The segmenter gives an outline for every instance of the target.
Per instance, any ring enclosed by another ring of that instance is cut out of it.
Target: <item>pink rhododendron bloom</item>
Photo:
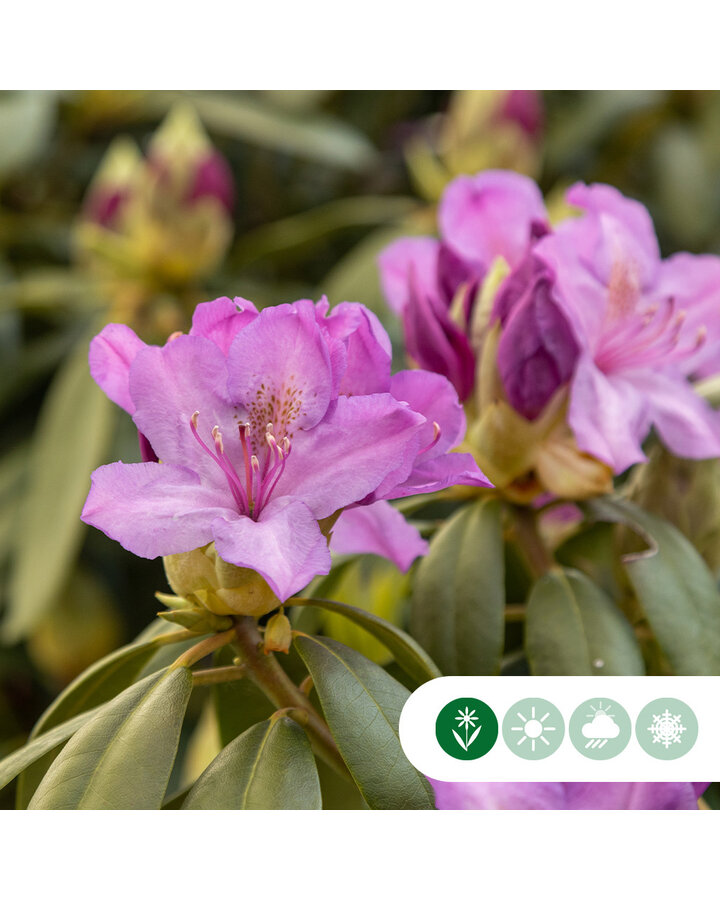
[[[405,238],[394,243],[379,257],[382,281],[390,305],[402,315],[408,353],[419,366],[448,376],[464,400],[475,388],[476,358],[482,350],[483,331],[473,327],[477,299],[493,261],[501,257],[510,269],[497,291],[489,323],[501,323],[496,365],[509,404],[529,421],[537,418],[560,387],[570,385],[568,422],[579,448],[618,472],[645,458],[641,445],[653,426],[672,452],[683,457],[706,458],[720,455],[720,419],[710,406],[695,393],[688,379],[720,372],[720,258],[681,253],[662,261],[650,216],[642,204],[626,198],[610,186],[577,184],[567,192],[567,202],[583,210],[583,215],[565,220],[551,232],[540,193],[534,182],[513,172],[487,171],[473,177],[461,176],[448,187],[439,207],[440,238]]]
[[[342,304],[331,311],[327,302],[298,301],[258,312],[250,302],[224,298],[197,306],[189,334],[175,336],[163,347],[148,347],[126,326],[108,325],[90,346],[91,373],[110,398],[128,411],[157,460],[134,464],[115,463],[95,470],[82,517],[135,554],[150,558],[185,552],[213,542],[225,562],[259,572],[282,601],[331,567],[328,546],[318,522],[348,507],[436,490],[454,483],[488,485],[470,456],[446,452],[462,438],[465,417],[450,384],[435,374],[421,371],[390,374],[390,342],[376,318],[359,304]]]
[[[682,457],[706,458],[720,455],[720,424],[717,413],[694,392],[686,377],[711,360],[703,350],[706,339],[705,316],[709,317],[716,332],[717,313],[709,304],[720,302],[720,260],[684,254],[662,261],[651,220],[644,206],[606,185],[576,185],[568,191],[567,201],[585,211],[581,217],[569,219],[537,244],[534,251],[555,273],[555,296],[571,323],[581,349],[571,387],[569,422],[581,449],[593,454],[618,472],[646,458],[640,445],[654,425],[669,450]]]
[[[502,258],[512,270],[498,298],[492,319],[500,319],[504,327],[498,351],[501,376],[511,405],[530,420],[536,417],[557,389],[569,379],[579,350],[561,307],[556,302],[551,289],[554,278],[552,271],[530,254],[533,246],[548,230],[547,217],[541,193],[533,180],[513,172],[488,171],[455,179],[447,189],[439,207],[440,238],[400,238],[380,255],[379,262],[383,286],[390,305],[402,316],[408,355],[421,367],[441,373],[452,381],[461,399],[468,399],[475,386],[478,345],[473,333],[479,287],[496,259]]]
[[[653,810],[666,809],[698,809],[697,799],[707,787],[706,783],[472,783],[451,783],[432,780],[437,809],[543,809],[547,810],[570,809],[600,810],[637,809]]]

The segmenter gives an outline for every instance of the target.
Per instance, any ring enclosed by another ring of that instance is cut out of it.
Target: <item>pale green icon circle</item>
[[[659,698],[646,705],[639,714],[636,723],[635,730],[638,741],[643,749],[650,755],[660,760],[673,760],[684,756],[695,744],[698,734],[698,723],[695,714],[687,704],[675,698]]]
[[[594,698],[583,703],[572,714],[568,728],[569,737],[576,749],[584,756],[590,759],[604,760],[613,758],[625,749],[632,734],[632,724],[628,713],[617,701],[607,698]]]
[[[552,703],[540,698],[527,698],[516,703],[509,709],[504,718],[502,727],[503,739],[510,750],[519,757],[529,760],[537,760],[546,758],[556,751],[562,742],[565,732],[565,725],[559,710]]]

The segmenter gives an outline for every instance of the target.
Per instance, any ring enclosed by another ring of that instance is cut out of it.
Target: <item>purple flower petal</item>
[[[472,393],[475,377],[475,356],[466,334],[452,321],[447,309],[436,295],[426,292],[411,273],[410,282],[413,297],[404,309],[403,318],[407,352],[412,359],[424,369],[441,374],[450,380],[463,402]]]
[[[404,370],[392,376],[390,387],[391,394],[398,400],[407,402],[413,410],[422,414],[428,420],[421,433],[421,448],[430,447],[421,455],[424,461],[434,458],[455,447],[465,437],[466,421],[464,410],[452,385],[447,379],[435,373],[421,370]],[[433,423],[437,423],[440,428],[439,438],[433,446],[434,428]]]
[[[378,488],[374,496],[379,499],[397,499],[418,494],[435,492],[451,486],[459,484],[477,487],[493,487],[477,465],[473,457],[466,453],[447,453],[440,457],[423,462],[420,456],[410,474],[403,482],[393,485],[386,483]]]
[[[649,407],[648,414],[666,446],[677,456],[696,459],[704,459],[720,456],[720,412],[714,409],[702,398],[698,396],[689,383],[683,379],[673,378],[657,371],[627,372],[626,381],[643,396]]]
[[[82,521],[99,529],[138,557],[153,558],[193,550],[212,541],[212,522],[227,510],[226,498],[222,490],[203,484],[196,473],[182,466],[153,463],[124,464],[119,462],[97,468],[92,475],[92,486],[81,515]]]
[[[386,332],[375,315],[360,304],[354,303],[341,303],[332,310],[329,317],[324,322],[330,335],[335,339],[343,342],[346,347],[346,367],[338,388],[339,393],[349,396],[354,395],[387,392],[389,387],[391,364],[391,344]]]
[[[439,222],[442,239],[460,256],[479,267],[487,269],[497,257],[503,257],[512,267],[521,261],[529,245],[533,223],[546,222],[547,217],[541,192],[533,180],[513,172],[498,170],[488,170],[474,176],[460,176],[449,185],[444,194],[439,207]]]
[[[417,286],[425,292],[433,294],[438,292],[438,256],[441,246],[436,239],[428,237],[409,237],[397,240],[388,246],[378,257],[378,262],[383,292],[390,306],[396,313],[401,314],[410,302],[410,273],[413,272]]]
[[[331,542],[333,552],[343,554],[371,553],[390,559],[402,572],[407,572],[414,560],[428,552],[429,545],[420,535],[416,528],[410,524],[400,512],[385,501],[379,501],[370,505],[348,509],[343,512],[333,528]]]
[[[213,522],[212,529],[218,554],[228,563],[256,571],[265,579],[278,598],[283,602],[304,587],[316,576],[329,573],[331,561],[326,538],[322,535],[314,514],[303,503],[288,497],[274,499],[262,511],[257,521],[245,516],[225,514]]]
[[[587,355],[581,355],[573,381],[568,419],[580,449],[598,458],[619,473],[635,463],[646,460],[641,445],[649,427],[646,402],[643,396],[621,377],[605,376]]]
[[[419,434],[425,422],[424,418],[387,394],[339,398],[333,415],[309,431],[298,432],[293,439],[292,448],[284,474],[279,482],[274,496],[292,495],[306,503],[319,520],[338,510],[363,499],[388,477],[395,483],[406,480],[419,449]]]
[[[134,420],[138,428],[148,439],[159,459],[164,462],[188,466],[200,474],[208,484],[225,484],[225,479],[217,463],[199,446],[190,428],[190,421],[195,411],[199,411],[198,429],[206,443],[211,442],[210,432],[217,424],[224,438],[226,453],[235,466],[244,467],[244,459],[237,436],[239,424],[247,419],[243,409],[230,403],[225,388],[227,377],[226,359],[219,347],[205,337],[182,335],[163,347],[149,347],[138,354],[130,372],[130,394],[136,406]]]
[[[127,325],[110,323],[90,342],[89,357],[90,372],[93,378],[111,400],[131,415],[135,412],[135,406],[129,391],[129,369],[137,354],[148,346]]]
[[[660,255],[652,221],[644,205],[637,201],[624,197],[616,188],[603,184],[587,185],[578,182],[567,191],[566,198],[568,203],[584,210],[586,214],[580,218],[568,219],[559,226],[557,231],[571,233],[580,257],[588,263],[599,280],[607,285],[617,275],[612,271],[620,267],[627,269],[627,277],[633,279],[641,287],[651,285],[655,278],[660,260]]]
[[[438,809],[543,809],[550,810],[573,809],[602,810],[643,809],[648,810],[671,809],[697,809],[697,797],[700,792],[690,783],[447,783],[431,779]]]
[[[316,318],[313,304],[301,302],[268,308],[238,334],[233,343],[227,361],[228,389],[232,398],[246,409],[251,428],[251,439],[256,450],[263,445],[267,423],[272,423],[278,439],[287,436],[291,439],[301,429],[311,429],[321,421],[328,410],[333,394],[333,379],[329,353]]]
[[[212,301],[198,304],[193,314],[192,325],[189,334],[204,337],[212,341],[227,355],[231,344],[237,334],[258,316],[258,312],[253,303],[238,297],[231,299],[227,297],[222,297]]]

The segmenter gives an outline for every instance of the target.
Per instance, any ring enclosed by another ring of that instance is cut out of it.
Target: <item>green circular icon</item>
[[[498,734],[498,720],[490,707],[477,698],[457,698],[443,707],[436,719],[436,735],[438,742],[444,751],[455,758],[473,760],[484,756],[495,744]]]
[[[672,698],[659,698],[646,705],[638,716],[635,728],[637,739],[641,746],[649,755],[662,760],[673,760],[684,756],[694,745],[698,735],[698,724],[696,716],[690,707],[682,701]]]
[[[632,724],[628,713],[617,701],[607,698],[594,698],[583,703],[573,713],[569,722],[568,732],[571,742],[582,755],[590,759],[604,760],[613,758],[625,749],[632,734]]]
[[[559,710],[550,702],[540,698],[527,698],[516,703],[509,709],[504,718],[502,728],[503,737],[508,747],[515,755],[528,760],[535,760],[547,758],[558,749],[564,737],[565,725]]]

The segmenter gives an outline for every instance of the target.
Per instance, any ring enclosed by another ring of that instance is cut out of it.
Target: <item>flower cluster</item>
[[[232,211],[234,199],[234,183],[228,163],[212,145],[192,107],[180,106],[173,109],[151,140],[145,158],[131,140],[119,137],[111,146],[87,193],[81,218],[76,229],[75,241],[80,257],[103,274],[153,284],[180,286],[212,271],[224,255],[232,235]]]
[[[720,455],[720,422],[716,413],[694,391],[690,380],[720,370],[719,332],[720,258],[679,253],[662,260],[652,222],[645,207],[608,186],[576,184],[566,194],[566,202],[578,212],[552,228],[539,188],[531,179],[508,171],[490,171],[458,178],[447,188],[439,208],[440,238],[403,238],[388,247],[380,257],[382,282],[389,303],[402,317],[409,356],[421,367],[448,376],[474,417],[469,437],[486,472],[501,487],[534,476],[539,485],[566,496],[584,496],[608,488],[610,475],[646,458],[641,445],[653,426],[671,451],[682,457],[707,458]]]
[[[224,563],[260,574],[278,604],[308,584],[315,575],[327,573],[331,565],[326,535],[343,509],[340,542],[389,555],[406,566],[425,547],[417,534],[386,501],[459,483],[486,487],[488,483],[469,454],[449,453],[466,431],[464,413],[452,386],[442,376],[422,371],[403,371],[391,376],[390,341],[376,318],[361,305],[346,302],[330,310],[328,302],[303,300],[258,311],[251,302],[224,298],[197,306],[189,334],[172,335],[164,347],[147,346],[126,325],[110,324],[90,344],[90,367],[94,378],[112,400],[131,414],[141,436],[144,463],[114,463],[95,470],[82,518],[140,556],[151,558],[189,552],[213,543],[215,553]],[[231,606],[215,612],[244,612]]]

